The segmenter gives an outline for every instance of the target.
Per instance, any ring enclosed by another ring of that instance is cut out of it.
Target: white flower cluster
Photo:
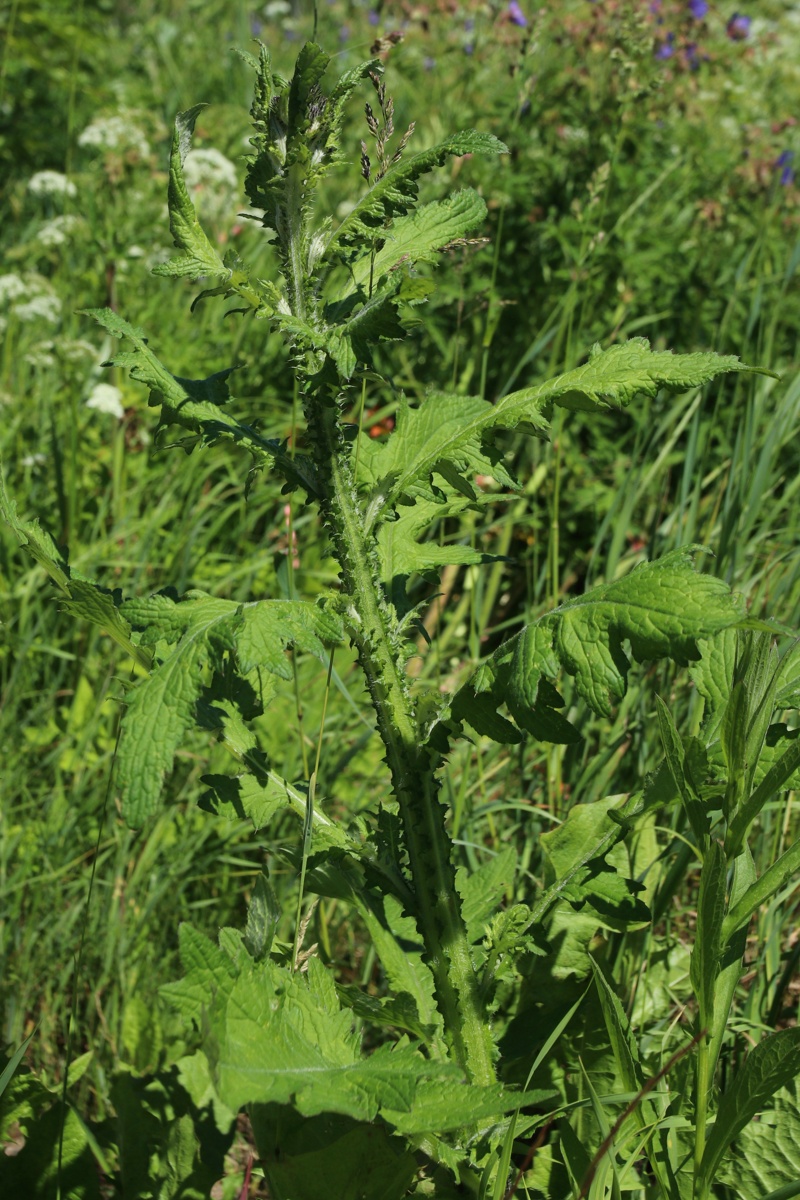
[[[188,152],[183,167],[187,187],[194,195],[201,213],[211,220],[217,220],[229,214],[239,191],[236,167],[225,155],[213,148],[206,149],[193,149]]]
[[[62,303],[52,290],[51,285],[44,277],[35,273],[28,273],[24,277],[14,274],[7,274],[0,276],[0,307],[8,307],[18,321],[27,322],[39,319],[55,324],[59,322]]]
[[[111,415],[121,420],[124,416],[124,408],[122,402],[123,394],[117,387],[104,383],[99,383],[94,386],[86,403],[86,407]]]
[[[225,155],[213,148],[206,149],[192,149],[187,153],[184,165],[184,175],[188,186],[194,188],[203,186],[224,187],[234,190],[238,188],[238,180],[235,166]]]
[[[64,214],[55,217],[41,226],[36,235],[38,242],[43,246],[49,248],[61,246],[66,243],[69,237],[80,225],[80,219],[73,214]]]
[[[76,185],[65,175],[57,171],[51,170],[42,170],[34,174],[27,183],[27,192],[37,196],[60,196],[75,197],[77,193]]]
[[[27,294],[28,287],[23,279],[17,274],[12,273],[8,274],[0,275],[0,305],[19,299]]]
[[[24,322],[40,319],[56,325],[60,318],[62,305],[60,300],[55,294],[41,293],[20,304],[15,305],[13,309],[14,314],[18,320]]]
[[[148,155],[150,150],[149,144],[143,132],[125,115],[97,118],[79,134],[78,142],[80,146],[98,149],[102,151],[136,152],[141,157]]]

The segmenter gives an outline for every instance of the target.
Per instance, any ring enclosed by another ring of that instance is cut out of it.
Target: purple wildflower
[[[343,43],[347,41],[350,37],[350,28],[346,25],[341,25],[339,32],[339,40]]]
[[[423,60],[423,66],[426,71],[431,71],[435,68],[436,64],[436,59],[430,56],[426,56]]]
[[[649,10],[651,14],[656,15],[661,11],[662,4],[662,0],[650,0],[649,6]]]
[[[696,20],[702,20],[707,14],[709,10],[709,5],[707,0],[689,0],[688,7],[692,17]]]
[[[465,31],[469,33],[473,31],[475,27],[475,22],[474,18],[466,18],[463,23]]]
[[[668,32],[666,36],[666,40],[658,44],[655,51],[655,57],[659,60],[665,60],[671,58],[675,53],[673,44],[675,39],[675,32]]]
[[[375,26],[379,25],[380,21],[380,17],[379,13],[375,9],[371,9],[368,14],[368,20],[370,25]]]
[[[517,0],[510,0],[507,11],[508,18],[514,24],[520,27],[526,27],[528,23],[527,19],[520,6]]]
[[[469,42],[464,45],[464,53],[467,55],[472,55],[474,51],[474,44],[471,42]]]
[[[795,156],[793,150],[785,150],[779,156],[774,164],[774,168],[782,168],[780,178],[780,184],[785,187],[790,185],[794,182],[795,176],[795,172],[791,164]]]
[[[747,38],[749,34],[752,21],[751,17],[735,12],[728,22],[726,28],[727,36],[733,40],[743,40]]]

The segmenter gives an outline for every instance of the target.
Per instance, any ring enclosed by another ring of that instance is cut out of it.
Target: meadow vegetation
[[[400,1200],[400,1196],[774,1200],[800,1195],[800,1060],[797,914],[800,657],[800,471],[798,346],[800,21],[790,4],[764,0],[747,13],[703,0],[569,0],[546,8],[465,0],[375,4],[308,4],[41,2],[7,5],[0,77],[0,332],[0,1052],[0,1184],[13,1196]]]

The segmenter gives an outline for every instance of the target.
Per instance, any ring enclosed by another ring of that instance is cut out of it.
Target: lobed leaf
[[[463,511],[466,503],[461,498],[447,503],[419,499],[414,505],[403,508],[395,521],[383,523],[378,532],[377,543],[383,580],[388,584],[416,573],[424,575],[446,564],[476,564],[495,560],[493,556],[487,555],[466,544],[459,543],[441,544],[437,541],[427,539],[422,536],[438,519]]]
[[[301,486],[312,496],[317,494],[317,483],[312,463],[302,455],[291,456],[282,442],[263,438],[251,427],[228,415],[222,406],[228,398],[227,379],[233,369],[217,373],[206,380],[188,380],[173,376],[150,350],[142,332],[132,326],[110,308],[82,310],[115,337],[128,339],[133,345],[133,351],[118,354],[107,364],[130,368],[131,377],[144,383],[151,390],[150,404],[162,407],[160,425],[177,424],[195,433],[207,444],[228,438],[248,450],[257,465],[276,467],[291,486]]]
[[[155,812],[166,772],[171,769],[174,756],[187,729],[193,724],[207,663],[222,650],[234,650],[245,674],[258,666],[284,678],[291,677],[284,650],[291,644],[324,658],[324,643],[339,640],[342,628],[336,619],[314,604],[298,601],[260,601],[242,605],[196,592],[177,602],[165,594],[124,602],[121,612],[141,633],[141,644],[150,645],[166,642],[175,648],[135,690],[124,715],[117,759],[117,778],[123,794],[123,809],[127,822],[136,827]]]
[[[547,414],[554,403],[569,408],[591,409],[626,405],[638,393],[654,397],[662,387],[675,392],[703,385],[720,373],[732,371],[766,371],[746,366],[737,357],[703,353],[684,355],[651,351],[645,338],[635,338],[605,350],[595,345],[586,364],[544,383],[510,393],[493,404],[476,397],[433,394],[416,410],[401,409],[395,431],[384,445],[376,449],[365,463],[366,477],[382,506],[392,507],[403,497],[414,494],[414,488],[423,488],[421,494],[430,494],[431,475],[448,462],[459,472],[488,473],[510,487],[513,483],[501,466],[499,454],[490,448],[491,434],[498,429],[513,429],[524,422],[532,431],[544,433],[548,429]]]
[[[498,649],[455,696],[450,713],[456,721],[466,720],[479,731],[494,736],[484,722],[487,711],[506,703],[518,726],[545,740],[564,740],[568,733],[552,721],[561,702],[551,683],[561,666],[574,677],[577,692],[598,715],[609,715],[612,701],[623,696],[630,664],[622,644],[627,641],[636,661],[668,657],[683,665],[699,656],[697,641],[745,621],[745,602],[720,579],[694,571],[692,559],[699,546],[672,551],[658,560],[638,566],[628,574],[565,603],[528,626]]]
[[[388,231],[382,248],[355,261],[351,267],[352,281],[356,288],[374,285],[388,273],[398,267],[437,260],[437,253],[479,226],[486,217],[486,206],[482,198],[473,189],[464,189],[441,201],[435,201],[422,206],[408,215],[395,220]]]
[[[390,220],[407,212],[417,199],[417,182],[420,177],[441,164],[451,155],[508,153],[507,147],[492,135],[468,130],[450,136],[430,149],[413,156],[403,158],[391,166],[372,186],[346,217],[328,240],[323,257],[347,254],[351,247],[363,238],[374,238]]]

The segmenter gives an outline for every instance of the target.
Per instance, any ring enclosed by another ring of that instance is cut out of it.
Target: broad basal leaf
[[[575,678],[576,690],[596,714],[609,715],[612,701],[623,696],[630,664],[622,645],[627,641],[636,661],[668,657],[683,665],[699,656],[696,641],[743,622],[746,616],[744,598],[731,592],[724,580],[694,571],[691,558],[699,547],[690,547],[668,553],[656,562],[643,564],[619,579],[600,586],[546,614],[499,648],[457,695],[451,708],[454,717],[484,731],[473,719],[473,704],[488,696],[495,708],[506,702],[518,725],[524,726],[526,711],[536,714],[542,685],[556,678],[559,665]]]
[[[417,1161],[405,1142],[378,1124],[356,1122],[344,1116],[327,1113],[312,1117],[302,1116],[286,1106],[271,1104],[251,1106],[250,1117],[260,1162],[264,1168],[271,1197],[289,1197],[293,1200],[354,1200],[365,1196],[372,1200],[402,1200],[418,1171]]]
[[[794,1027],[768,1036],[753,1049],[734,1075],[720,1102],[715,1121],[707,1140],[701,1164],[698,1183],[702,1191],[708,1188],[726,1151],[737,1136],[761,1111],[769,1107],[775,1096],[781,1089],[794,1081],[800,1073],[800,1028]]]
[[[364,462],[365,477],[383,506],[393,507],[401,497],[414,494],[414,487],[428,489],[432,473],[448,462],[459,472],[486,473],[509,485],[507,473],[500,474],[499,454],[491,449],[490,436],[495,429],[512,429],[523,423],[535,431],[546,431],[548,411],[554,403],[569,408],[593,409],[608,406],[625,406],[638,393],[654,397],[661,388],[678,391],[703,385],[722,372],[752,370],[734,356],[699,353],[684,355],[651,351],[645,338],[635,338],[604,351],[595,345],[586,364],[542,384],[510,393],[492,404],[479,398],[436,394],[430,395],[418,409],[400,413],[395,433]]]
[[[218,997],[209,1014],[209,1032],[217,1047],[212,1057],[217,1089],[224,1103],[235,1110],[247,1103],[290,1103],[306,1116],[335,1111],[359,1120],[373,1120],[384,1106],[403,1112],[411,1111],[418,1082],[427,1075],[453,1075],[453,1068],[427,1063],[420,1053],[409,1046],[382,1046],[369,1057],[362,1057],[359,1035],[354,1031],[350,1011],[340,1007],[332,977],[317,959],[309,960],[308,974],[300,975],[267,961],[242,972],[228,995]]]
[[[775,1096],[769,1110],[762,1113],[760,1120],[743,1127],[722,1170],[718,1172],[718,1179],[731,1189],[739,1200],[750,1200],[753,1196],[766,1197],[793,1184],[800,1187],[800,1074]]]
[[[238,421],[224,410],[223,405],[229,398],[227,382],[231,369],[216,374],[205,380],[186,380],[171,375],[149,348],[142,334],[110,309],[83,310],[115,337],[125,338],[133,344],[133,351],[119,353],[107,364],[130,368],[131,376],[145,384],[151,390],[150,405],[161,407],[161,426],[175,424],[190,430],[206,443],[212,443],[221,439],[230,439],[248,450],[257,466],[275,466],[291,486],[301,485],[310,495],[316,495],[315,471],[308,459],[301,455],[292,458],[281,441],[262,438],[252,427]]]
[[[292,673],[283,653],[290,643],[324,658],[324,643],[338,640],[342,633],[336,620],[316,606],[305,602],[261,601],[243,605],[194,592],[179,602],[163,594],[140,600],[129,600],[122,605],[123,616],[141,631],[141,644],[152,645],[165,641],[175,648],[134,691],[124,714],[117,760],[117,779],[123,793],[123,807],[126,818],[135,827],[155,811],[166,772],[171,768],[175,753],[187,729],[192,724],[207,665],[224,650],[234,650],[243,673],[259,667],[287,679]]]
[[[202,276],[228,277],[230,273],[200,225],[185,183],[183,168],[197,117],[206,105],[200,104],[176,116],[170,158],[168,200],[170,228],[175,246],[182,252],[180,256],[158,265],[153,270],[153,274],[164,276],[187,276],[194,279]]]

